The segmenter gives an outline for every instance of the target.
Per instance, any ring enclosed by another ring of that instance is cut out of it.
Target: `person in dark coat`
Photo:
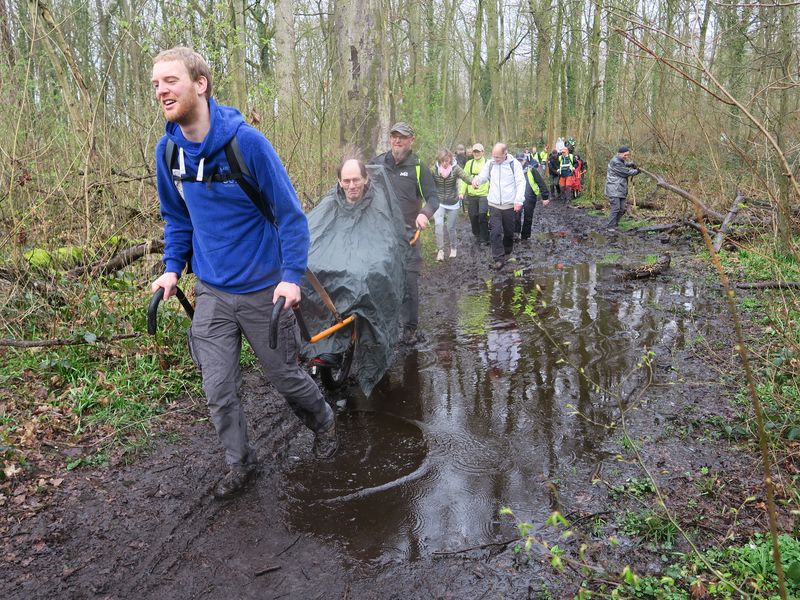
[[[372,159],[371,164],[382,164],[385,168],[409,229],[425,229],[439,206],[438,193],[430,170],[422,166],[420,160],[411,148],[416,138],[413,129],[407,123],[397,122],[390,130],[391,150]],[[407,282],[406,297],[401,310],[401,321],[403,325],[403,336],[401,341],[407,345],[415,345],[419,339],[417,334],[419,303],[419,285],[418,280],[422,265],[421,240],[414,247],[415,251],[407,266]]]
[[[621,217],[625,214],[628,190],[628,179],[636,175],[640,172],[635,164],[629,161],[631,154],[630,149],[626,146],[621,146],[616,154],[609,163],[607,169],[607,177],[604,192],[609,201],[611,209],[610,217],[606,224],[606,228],[614,230],[619,224]]]

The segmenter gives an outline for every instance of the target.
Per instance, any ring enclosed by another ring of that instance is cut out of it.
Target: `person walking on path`
[[[489,182],[485,183],[476,189],[462,182],[459,185],[459,198],[465,201],[473,235],[476,242],[483,245],[489,245],[488,202]],[[468,160],[464,167],[465,172],[473,178],[478,175],[487,163],[484,154],[483,144],[477,143],[472,146],[472,159]]]
[[[438,194],[439,206],[434,214],[435,230],[438,251],[436,261],[444,261],[445,235],[445,222],[449,241],[449,257],[454,259],[457,255],[457,240],[456,225],[460,203],[458,195],[458,189],[459,179],[468,184],[472,181],[471,177],[460,167],[449,150],[443,149],[437,154],[437,161],[431,170]]]
[[[515,219],[514,214],[522,209],[524,202],[524,191],[525,181],[522,168],[512,155],[508,153],[506,144],[499,142],[492,148],[492,161],[486,163],[478,176],[473,179],[472,187],[477,188],[486,182],[490,183],[488,198],[490,214],[490,240],[494,268],[500,270],[513,249]]]
[[[458,144],[456,148],[455,159],[458,165],[463,169],[468,159],[466,152],[465,146],[462,144]]]
[[[330,458],[337,450],[335,415],[310,376],[298,365],[299,332],[292,309],[301,298],[299,283],[305,271],[309,244],[308,224],[290,180],[271,144],[260,132],[245,123],[240,111],[213,101],[211,69],[199,54],[183,46],[161,52],[153,61],[152,80],[156,97],[166,119],[166,132],[156,146],[157,187],[164,224],[164,273],[152,283],[151,290],[164,289],[164,300],[175,295],[178,279],[188,262],[196,276],[196,310],[189,334],[189,349],[200,367],[212,422],[223,447],[228,470],[214,488],[214,497],[225,500],[243,489],[257,472],[257,454],[248,437],[247,420],[239,398],[241,335],[247,338],[269,380],[304,424],[316,433],[313,448],[317,458]],[[240,178],[247,169],[249,186],[257,191],[263,210],[236,179],[227,153],[235,142],[240,157]],[[268,348],[269,323],[273,305],[282,296],[286,306],[280,318],[278,348]]]
[[[614,231],[619,224],[621,218],[626,211],[628,188],[628,179],[636,175],[640,172],[635,164],[629,161],[631,154],[629,147],[621,146],[616,154],[609,163],[607,169],[607,178],[605,183],[604,192],[609,201],[611,210],[606,226],[609,230]]]
[[[524,170],[525,180],[524,202],[522,211],[515,213],[515,230],[520,234],[520,238],[523,242],[530,239],[531,235],[533,216],[538,199],[541,195],[543,206],[549,205],[549,194],[547,186],[538,169],[534,167]]]
[[[555,150],[553,150],[548,157],[547,166],[549,176],[551,195],[556,198],[559,198],[561,193],[561,188],[559,184],[560,180],[560,162],[559,153]]]
[[[384,165],[391,185],[398,200],[407,226],[411,229],[425,229],[439,205],[438,196],[431,172],[427,168],[423,168],[420,160],[411,148],[416,138],[411,126],[403,122],[397,122],[390,130],[391,150],[372,159],[371,164]],[[419,275],[422,267],[421,240],[414,247],[413,255],[406,268],[406,294],[401,311],[401,324],[403,328],[401,342],[406,345],[415,345],[419,339],[417,334],[419,303]]]
[[[575,165],[574,156],[570,151],[566,144],[562,149],[559,158],[559,177],[560,199],[567,200],[571,199],[572,194],[572,190],[569,184],[569,180],[573,175],[575,171]]]

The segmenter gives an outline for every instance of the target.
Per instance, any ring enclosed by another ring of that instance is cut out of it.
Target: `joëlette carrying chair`
[[[313,335],[309,333],[298,306],[292,307],[303,339],[310,343],[315,343],[354,323],[356,319],[355,315],[345,316],[340,315],[317,278],[311,271],[307,270],[305,276],[323,299],[327,299],[325,305],[332,314],[335,320],[334,324],[322,331]],[[338,361],[326,363],[322,361],[315,365],[319,369],[321,381],[329,389],[336,389],[344,383],[349,375],[357,337],[355,327],[353,327],[348,348]],[[157,318],[158,308],[164,296],[164,288],[159,288],[153,295],[149,304],[147,314],[148,334],[155,335],[157,331]],[[277,346],[277,338],[280,313],[285,307],[285,298],[281,296],[274,305],[271,316],[269,331],[269,346],[274,350]],[[187,315],[192,319],[194,315],[194,307],[180,288],[176,288],[176,296]]]
[[[324,305],[333,317],[333,324],[316,334],[310,334],[299,306],[294,306],[293,310],[303,339],[310,344],[314,344],[349,326],[351,328],[349,342],[344,352],[336,355],[321,355],[310,360],[309,364],[318,370],[323,385],[330,390],[337,390],[347,381],[352,367],[358,336],[358,328],[355,326],[357,315],[342,315],[336,308],[327,291],[313,272],[308,268],[305,273],[305,278],[322,300]],[[147,314],[148,334],[155,336],[157,331],[157,318],[158,308],[163,299],[165,289],[159,288],[153,295],[149,304]],[[274,305],[270,319],[269,336],[269,346],[274,350],[277,346],[277,339],[280,314],[285,305],[285,298],[281,296]],[[194,307],[181,289],[176,287],[176,296],[190,320],[194,315]],[[409,243],[413,246],[417,241],[420,233],[418,229]]]

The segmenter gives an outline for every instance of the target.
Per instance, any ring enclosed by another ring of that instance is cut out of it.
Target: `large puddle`
[[[680,346],[693,329],[691,318],[697,302],[692,281],[628,285],[620,283],[618,271],[597,264],[582,264],[554,272],[527,271],[516,277],[477,285],[470,295],[444,297],[422,314],[428,340],[418,349],[400,356],[390,373],[367,400],[353,389],[347,395],[347,409],[339,416],[342,449],[335,460],[322,464],[299,456],[286,478],[282,502],[288,523],[293,529],[336,538],[355,559],[415,559],[435,551],[475,546],[495,540],[502,533],[497,511],[505,504],[534,522],[542,522],[553,508],[553,488],[565,473],[586,473],[587,488],[593,468],[606,457],[600,447],[611,433],[604,425],[619,417],[619,403],[627,401],[625,386],[635,379],[636,366],[648,349],[662,354]]]

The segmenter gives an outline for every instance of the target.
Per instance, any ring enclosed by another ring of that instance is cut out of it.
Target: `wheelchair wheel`
[[[343,355],[339,367],[319,366],[319,372],[321,381],[325,388],[331,391],[337,390],[343,386],[349,376],[354,354],[355,342],[351,341]]]

